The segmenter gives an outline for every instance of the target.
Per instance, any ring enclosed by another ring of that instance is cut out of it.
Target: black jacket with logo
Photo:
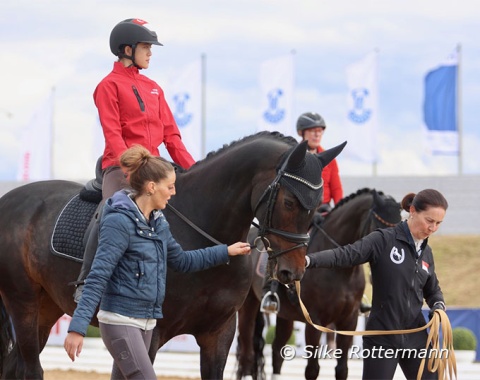
[[[417,257],[414,241],[408,228],[407,223],[403,221],[394,227],[376,230],[354,243],[339,248],[317,252],[309,255],[310,261],[309,267],[349,267],[369,262],[371,267],[373,292],[372,299],[372,309],[366,326],[366,330],[391,330],[410,329],[426,325],[421,309],[425,300],[430,308],[438,301],[444,300],[435,271],[433,255],[427,239],[423,242],[421,254]],[[396,346],[403,346],[404,339],[390,335],[391,339],[384,341]]]

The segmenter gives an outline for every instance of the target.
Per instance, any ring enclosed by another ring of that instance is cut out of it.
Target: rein
[[[314,323],[301,299],[301,288],[300,281],[295,281],[295,285],[300,306],[302,310],[305,320],[316,329],[322,332],[329,333],[336,333],[342,335],[351,336],[368,335],[366,336],[381,335],[398,335],[418,332],[430,328],[425,349],[429,354],[427,369],[431,372],[438,371],[438,379],[444,379],[446,378],[453,379],[453,374],[457,379],[457,373],[455,355],[453,345],[453,339],[452,330],[448,316],[443,310],[436,309],[432,318],[425,326],[407,330],[379,330],[357,331],[349,331],[333,330]],[[417,376],[417,380],[421,380],[426,358],[425,356],[421,362]],[[440,348],[440,329],[443,334],[442,344]],[[447,353],[445,357],[442,354],[445,349]],[[439,353],[440,357],[434,354]],[[432,343],[431,352],[429,350]]]
[[[173,206],[167,203],[167,207],[173,212],[187,224],[203,236],[212,242],[216,244],[223,244],[196,225],[192,222],[178,210]],[[299,244],[295,246],[275,253],[269,253],[269,259],[272,259],[290,251],[304,246],[304,244]],[[251,222],[255,227],[259,228],[255,222]],[[250,248],[255,248],[257,244],[253,244]],[[289,234],[288,232],[280,231],[287,234]],[[292,233],[291,236],[296,235]],[[274,252],[271,250],[270,248],[270,252]],[[265,237],[264,239],[268,241]]]
[[[172,211],[180,218],[191,227],[203,236],[205,237],[212,242],[216,244],[222,244],[222,243],[210,235],[192,222],[173,206],[167,203],[167,207]]]
[[[327,333],[334,333],[342,335],[354,336],[359,335],[392,335],[409,334],[425,330],[430,328],[425,349],[428,354],[422,359],[417,375],[417,380],[421,380],[425,364],[425,360],[428,355],[427,369],[431,372],[438,371],[438,379],[453,379],[453,374],[457,379],[457,364],[455,358],[455,352],[453,348],[453,342],[452,327],[445,311],[438,309],[435,310],[432,318],[425,326],[407,330],[378,330],[356,331],[349,331],[333,330],[313,323],[309,313],[300,296],[301,290],[300,285],[300,281],[295,281],[295,286],[298,298],[305,320],[317,330]],[[440,330],[443,334],[442,344],[440,347]],[[442,355],[446,350],[446,356]]]

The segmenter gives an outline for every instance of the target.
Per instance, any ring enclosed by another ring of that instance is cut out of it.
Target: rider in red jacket
[[[114,69],[98,85],[94,93],[94,98],[99,114],[100,120],[105,138],[105,148],[102,163],[102,169],[118,165],[118,157],[129,147],[135,144],[141,145],[148,149],[154,156],[159,156],[158,146],[164,143],[173,161],[187,169],[195,162],[186,149],[181,139],[180,133],[170,109],[165,99],[163,91],[158,84],[140,73],[139,68],[133,65],[127,67],[120,61],[114,63]]]
[[[308,112],[301,114],[297,121],[297,132],[302,138],[302,140],[307,140],[310,153],[319,153],[325,151],[321,145],[321,141],[326,128],[325,120],[318,113]],[[322,205],[327,205],[331,206],[337,204],[343,197],[343,189],[339,174],[339,169],[336,159],[333,159],[322,171],[322,178],[324,182]]]
[[[99,208],[101,211],[104,202],[116,192],[127,186],[126,177],[119,165],[119,158],[126,150],[134,145],[143,145],[153,156],[159,156],[159,147],[163,142],[174,162],[187,169],[195,163],[182,142],[179,130],[171,111],[165,99],[163,91],[157,83],[140,73],[140,69],[148,69],[152,53],[151,49],[152,45],[161,45],[155,32],[151,30],[147,22],[140,19],[127,19],[115,25],[110,36],[110,50],[119,59],[114,64],[113,70],[98,85],[94,93],[94,100],[97,107],[105,139],[105,147],[102,160],[103,179],[102,184],[102,202]],[[78,303],[83,287],[83,282],[90,269],[98,243],[98,221],[100,217],[97,213],[97,221],[91,230],[85,250],[82,268],[76,286],[75,299]]]

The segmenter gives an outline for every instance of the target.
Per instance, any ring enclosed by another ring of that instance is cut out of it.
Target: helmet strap
[[[143,69],[137,65],[135,61],[135,56],[136,44],[134,44],[131,46],[132,52],[131,56],[128,55],[124,53],[120,53],[118,56],[120,57],[118,58],[126,58],[132,61],[132,65],[138,68],[139,69]]]

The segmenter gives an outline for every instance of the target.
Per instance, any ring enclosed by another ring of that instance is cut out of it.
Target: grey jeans
[[[114,360],[111,376],[111,380],[125,380],[129,379],[148,380],[156,380],[156,375],[153,366],[149,357],[148,352],[152,338],[153,330],[146,331],[136,327],[121,325],[115,325],[99,323],[100,330],[103,342]]]

